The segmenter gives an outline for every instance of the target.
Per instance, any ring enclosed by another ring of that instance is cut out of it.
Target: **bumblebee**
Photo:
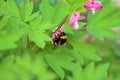
[[[53,43],[55,46],[60,45],[64,45],[62,44],[66,43],[67,39],[67,35],[63,32],[61,32],[61,34],[57,37],[53,39]]]
[[[51,37],[53,41],[53,43],[56,47],[58,45],[62,45],[67,41],[67,37],[65,33],[62,31],[64,26],[64,24],[66,20],[68,17],[68,15],[66,15],[63,20],[62,20],[58,26],[53,32],[51,36]]]
[[[67,36],[62,30],[65,22],[68,17],[68,16],[67,14],[58,26],[53,32],[51,36],[51,37],[53,41],[53,44],[56,46],[53,48],[56,48],[60,45],[64,45],[64,43],[68,48],[73,49],[72,45],[71,44],[67,42]],[[65,44],[65,43],[66,43],[67,44]]]

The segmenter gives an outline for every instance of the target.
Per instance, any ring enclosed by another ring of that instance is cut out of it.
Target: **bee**
[[[60,45],[64,45],[64,43],[69,49],[73,49],[72,45],[68,42],[67,41],[67,36],[65,32],[62,31],[64,30],[62,30],[64,26],[64,24],[68,17],[68,15],[64,17],[64,18],[58,26],[53,32],[51,36],[53,41],[54,47],[55,45],[54,49],[58,47]],[[66,43],[67,44],[65,44],[65,43]]]
[[[62,44],[66,43],[67,39],[67,35],[63,32],[61,32],[60,35],[57,35],[59,36],[53,39],[53,43],[55,46],[60,45],[64,45]]]
[[[55,46],[62,45],[67,42],[67,36],[64,31],[63,33],[63,30],[62,30],[65,22],[68,17],[68,14],[61,22],[58,26],[56,30],[54,31],[53,32],[51,38],[52,36],[53,43]]]

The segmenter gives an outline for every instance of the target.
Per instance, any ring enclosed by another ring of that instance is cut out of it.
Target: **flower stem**
[[[29,36],[27,36],[26,44],[26,48],[29,48],[30,46]]]

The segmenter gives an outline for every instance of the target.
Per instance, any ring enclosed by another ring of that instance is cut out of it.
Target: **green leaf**
[[[119,33],[116,32],[112,30],[108,29],[102,29],[102,35],[103,33],[105,37],[115,38],[119,38],[120,37]]]
[[[95,53],[95,51],[94,47],[86,43],[75,42],[73,43],[72,43],[74,51],[76,51],[82,56],[88,59],[98,61],[102,59]]]
[[[85,1],[88,1],[86,0],[63,0],[64,3],[66,3],[64,4],[68,6],[69,13],[70,11],[72,14],[73,11],[84,12],[85,12],[85,8],[82,6]]]
[[[102,42],[104,39],[104,37],[117,38],[119,38],[120,36],[116,31],[115,33],[112,29],[102,28],[92,28],[94,29],[90,28],[87,28],[88,31],[97,38],[101,40]]]
[[[45,49],[40,51],[44,57],[49,66],[51,67],[53,71],[55,71],[58,76],[62,79],[64,79],[65,75],[65,73],[64,69],[67,70],[71,71],[69,72],[75,75],[74,76],[76,79],[77,74],[75,74],[75,72],[79,72],[77,73],[81,72],[82,68],[81,70],[81,67],[78,62],[74,62],[73,59],[74,61],[74,57],[72,57],[72,55],[70,54],[72,54],[71,50],[67,48],[64,46],[60,46],[56,49],[55,50],[53,45],[49,46],[46,46]]]
[[[99,39],[103,41],[104,39],[104,37],[108,37],[113,38],[119,37],[119,35],[111,30],[110,29],[110,28],[115,27],[120,25],[119,21],[120,19],[119,20],[120,10],[117,8],[113,7],[111,0],[109,1],[103,1],[103,5],[104,5],[102,10],[98,11],[97,11],[95,15],[92,15],[92,13],[89,13],[88,18],[87,30],[94,36]],[[114,12],[114,16],[113,14]],[[111,21],[112,20],[114,21]]]
[[[13,80],[17,80],[15,79],[24,80],[31,80],[29,79],[33,80],[31,79],[44,80],[54,80],[55,78],[55,76],[52,72],[48,71],[44,61],[43,58],[36,55],[34,55],[34,59],[31,55],[33,55],[32,53],[28,54],[30,53],[24,53],[24,55],[22,57],[18,56],[14,57],[16,56],[11,55],[7,57],[3,60],[2,61],[0,64],[0,76],[1,74],[0,79],[3,80],[8,80],[6,79]]]
[[[51,20],[52,19],[54,15],[53,14],[53,8],[50,4],[48,0],[42,0],[42,2],[39,6],[40,12],[42,13],[44,20]]]
[[[100,79],[105,80],[107,79],[107,71],[109,67],[109,66],[108,62],[107,64],[102,64],[96,67],[94,74],[95,74],[94,77],[95,80],[102,80]]]
[[[22,20],[26,21],[26,18],[27,20],[32,13],[33,9],[33,3],[29,0],[22,0],[20,6],[20,11],[22,19]]]
[[[59,24],[66,15],[68,15],[68,7],[61,1],[55,5],[54,9],[53,20],[52,18],[53,22],[54,22]]]
[[[86,67],[84,72],[88,80],[89,78],[90,80],[91,74],[95,74],[94,73],[95,66],[93,62],[92,62],[88,65],[86,66],[88,67]]]
[[[73,66],[74,69],[72,69],[72,76],[68,76],[67,79],[68,80],[80,80],[78,79],[85,80],[81,78],[83,78],[82,72],[84,71],[81,69],[81,67],[77,62],[76,65]]]
[[[94,47],[90,46],[92,45],[86,44],[81,44],[80,43],[81,47],[79,47],[81,51],[80,51],[83,56],[89,59],[93,60],[97,60],[98,61],[102,59],[95,53],[95,51]],[[86,51],[86,49],[87,49],[87,50]]]
[[[56,59],[57,56],[56,57],[54,55],[46,55],[45,58],[50,67],[57,73],[61,79],[63,79],[65,75],[64,70],[61,68],[59,61],[58,61],[59,59],[58,60]],[[56,61],[57,60],[57,61]],[[57,62],[57,63],[56,63]]]
[[[19,32],[17,32],[14,34],[15,33],[5,34],[0,37],[0,50],[6,50],[14,48],[16,48],[18,46],[14,43],[20,39],[21,35]]]
[[[39,12],[40,11],[36,12],[31,15],[25,19],[25,22],[28,22],[39,16]]]
[[[88,32],[92,34],[94,36],[102,41],[104,40],[104,35],[103,35],[98,28],[97,30],[94,28],[87,28]]]
[[[30,21],[30,25],[33,29],[37,27],[41,24],[42,18],[42,16],[40,14],[39,16]]]
[[[85,80],[106,80],[107,78],[107,73],[109,66],[109,64],[108,63],[104,64],[100,64],[96,66],[95,67],[94,63],[90,63],[84,70],[83,74],[82,75],[83,77],[84,75],[83,80],[87,79]],[[93,74],[94,76],[95,77],[92,76]]]
[[[22,0],[14,0],[15,2],[15,3],[19,5],[20,4]]]
[[[21,18],[19,9],[17,5],[15,4],[14,0],[8,0],[7,3],[8,1],[7,5],[7,9],[9,13],[7,14],[9,14],[13,17],[19,18],[20,19]]]
[[[5,14],[7,10],[3,10],[8,7],[6,7],[6,2],[4,0],[0,0],[0,14]]]
[[[54,26],[56,26],[56,24],[54,23],[49,22],[51,21],[42,21],[43,18],[40,14],[39,16],[30,21],[30,23],[29,23],[32,29],[35,30],[40,30],[41,32],[45,32],[45,30],[48,30],[52,32]],[[48,33],[48,32],[47,31],[47,33]]]
[[[9,16],[5,15],[5,17],[4,15],[0,21],[0,30],[7,24]]]
[[[87,24],[84,22],[79,22],[78,25],[79,23],[79,28],[81,28],[85,26]]]
[[[55,2],[55,0],[49,0],[50,3],[54,4]]]
[[[69,34],[68,36],[68,40],[72,39],[78,41],[84,38],[86,35],[84,32],[74,30],[73,33],[74,34]]]
[[[15,18],[11,18],[11,21],[17,25],[19,26],[17,27],[21,29],[24,28],[28,28],[30,26],[28,24],[19,19]]]
[[[46,53],[45,58],[50,67],[59,75],[61,79],[63,79],[65,75],[64,70],[62,68],[69,70],[74,73],[75,73],[76,69],[75,71],[75,68],[79,69],[76,71],[79,72],[81,71],[80,66],[78,67],[79,66],[75,63],[70,62],[72,61],[72,57],[69,56],[62,53],[62,56],[61,53],[57,52],[54,53],[54,52],[51,54],[47,54]],[[56,64],[56,62],[57,62],[57,63]],[[74,76],[75,76],[75,75],[74,74]]]
[[[45,46],[45,41],[51,41],[51,38],[49,36],[38,30],[34,31],[30,31],[29,34],[30,40],[35,42],[39,47],[44,48]]]
[[[68,78],[68,80],[80,80],[78,79],[85,80],[107,80],[107,73],[109,66],[109,64],[108,63],[104,64],[102,64],[95,66],[95,64],[93,62],[88,65],[86,65],[88,66],[84,68],[86,69],[82,69],[84,70],[78,73],[77,72],[77,68],[75,73],[77,76],[77,78],[71,77]],[[93,77],[93,75],[94,75],[94,76]]]

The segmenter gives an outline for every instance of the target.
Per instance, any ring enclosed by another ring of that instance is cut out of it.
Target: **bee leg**
[[[53,48],[53,50],[56,50],[58,47],[58,45],[55,45]]]

